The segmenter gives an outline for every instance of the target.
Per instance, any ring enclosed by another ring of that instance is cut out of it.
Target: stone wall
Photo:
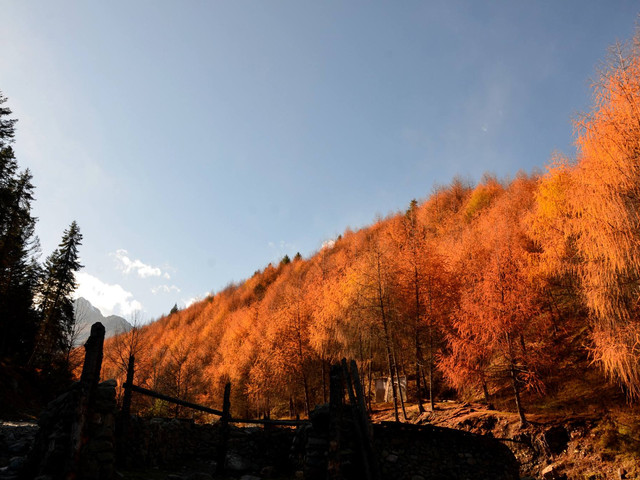
[[[377,461],[382,480],[448,480],[455,479],[478,480],[519,480],[518,463],[510,449],[494,438],[446,428],[387,422],[373,425],[374,451],[373,456]],[[334,439],[330,438],[330,409],[325,405],[316,408],[311,415],[312,424],[299,429],[292,450],[292,459],[303,472],[305,480],[324,480],[327,476],[329,446]],[[349,406],[345,406],[339,434],[339,450],[337,454],[340,464],[340,472],[345,479],[363,479],[364,467],[354,431],[353,417]]]
[[[77,418],[78,407],[82,393],[80,383],[75,384],[73,388],[50,403],[41,415],[38,421],[39,429],[33,446],[28,456],[21,474],[21,478],[29,479],[38,477],[42,480],[54,480],[66,478],[71,468],[75,469],[77,477],[89,480],[109,480],[113,477],[115,461],[114,448],[114,433],[116,408],[115,393],[116,382],[111,380],[98,384],[92,404],[89,408],[84,440],[77,459],[72,459],[74,449],[72,443],[73,434],[72,430]]]
[[[131,417],[129,428],[129,437],[125,448],[126,456],[124,463],[132,468],[142,468],[155,467],[163,469],[173,469],[194,461],[209,465],[209,470],[213,472],[216,468],[215,460],[221,437],[219,424],[197,424],[190,420],[176,419]],[[239,473],[259,473],[266,469],[271,472],[282,474],[290,473],[292,467],[289,461],[289,453],[295,432],[288,428],[271,428],[266,430],[260,427],[239,428],[232,425],[230,429],[230,435],[226,460],[226,466],[229,471]]]

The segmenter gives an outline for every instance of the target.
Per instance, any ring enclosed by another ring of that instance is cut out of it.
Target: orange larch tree
[[[571,227],[569,234],[573,234],[580,261],[577,269],[586,303],[591,311],[595,359],[603,366],[606,373],[621,383],[631,399],[640,399],[640,154],[640,32],[629,45],[618,45],[612,50],[608,64],[602,69],[599,80],[594,87],[595,102],[592,110],[576,122],[578,151],[578,162],[573,173],[570,201]]]

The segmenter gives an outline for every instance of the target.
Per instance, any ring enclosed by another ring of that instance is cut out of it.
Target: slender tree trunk
[[[421,307],[419,285],[420,285],[419,278],[419,274],[416,263],[415,256],[415,249],[414,252],[414,277],[415,311],[415,360],[416,390],[417,401],[420,414],[425,412],[425,411],[422,401],[422,392],[420,378],[420,365],[422,361],[422,357],[420,341],[420,315]]]
[[[522,404],[521,402],[519,380],[516,368],[513,351],[513,343],[509,332],[505,332],[509,354],[509,366],[512,383],[516,405],[517,412],[519,416],[520,422],[522,427],[526,426],[528,422],[527,422]]]
[[[526,419],[524,411],[521,403],[519,383],[517,376],[516,370],[514,365],[512,364],[510,369],[511,373],[512,382],[516,404],[517,412],[519,416],[520,422],[522,427],[526,426],[528,423]]]
[[[321,368],[322,386],[323,404],[327,403],[326,381],[326,366],[324,354],[324,347],[322,348],[321,361]]]
[[[391,382],[394,410],[395,421],[399,423],[398,402],[396,390],[393,384],[394,380],[394,376],[395,371],[393,363],[392,358],[391,350],[387,338],[386,345],[386,350],[388,363],[389,377],[389,381]]]
[[[305,399],[305,407],[307,418],[309,418],[310,410],[310,397],[309,393],[308,382],[306,374],[303,371],[302,375],[304,391]]]
[[[304,358],[302,345],[301,326],[301,321],[299,311],[296,315],[297,327],[296,329],[298,345],[298,362],[300,370],[305,400],[305,409],[308,418],[310,409],[310,404],[309,391],[307,379],[304,368]]]
[[[408,420],[405,406],[404,397],[402,393],[401,383],[396,361],[395,354],[395,347],[393,350],[395,369],[395,375],[397,383],[397,389],[400,399],[401,407],[403,415],[404,421]],[[392,382],[393,384],[393,380],[392,378]],[[395,393],[395,389],[394,387],[394,391]]]
[[[418,341],[416,337],[416,360],[415,364],[416,386],[416,393],[418,406],[420,414],[425,412],[425,410],[422,401],[422,393],[420,377],[420,366],[421,362],[420,360],[421,354]]]
[[[433,391],[434,391],[433,382],[433,329],[431,319],[429,321],[429,352],[428,367],[429,389],[429,396],[430,410],[433,411],[435,410],[435,405]]]
[[[368,377],[368,393],[367,397],[368,403],[368,408],[370,412],[372,409],[372,382],[373,380],[372,375],[373,355],[373,351],[371,343],[371,338],[369,338],[369,354]]]
[[[425,375],[425,370],[424,366],[421,366],[420,370],[421,376],[422,384],[426,386],[429,385]]]
[[[388,364],[389,376],[389,381],[391,382],[394,410],[395,421],[399,423],[398,400],[396,390],[393,385],[396,369],[395,371],[396,366],[393,359],[390,337],[384,301],[384,295],[382,291],[382,281],[380,269],[380,261],[378,257],[377,266],[377,275],[378,299],[381,323],[382,323]]]
[[[488,389],[487,383],[483,378],[482,382],[482,386],[484,398],[486,405],[488,406],[491,404],[490,399],[490,395]]]

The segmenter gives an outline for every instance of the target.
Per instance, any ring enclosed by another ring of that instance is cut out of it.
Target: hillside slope
[[[406,396],[392,388],[394,420],[403,417],[403,398],[417,402],[419,411],[443,398],[482,398],[487,405],[501,397],[524,429],[528,424],[527,412],[532,404],[553,406],[553,396],[576,378],[599,377],[599,382],[635,403],[640,397],[640,362],[637,339],[640,334],[640,220],[636,212],[640,201],[640,172],[637,149],[640,138],[640,42],[638,38],[601,71],[601,81],[594,88],[594,107],[576,123],[577,161],[556,158],[545,174],[520,174],[506,181],[487,175],[475,186],[457,179],[420,202],[413,200],[404,212],[398,212],[354,232],[349,229],[308,258],[286,258],[192,306],[107,342],[105,375],[123,379],[129,354],[136,355],[136,383],[174,396],[218,407],[225,382],[232,381],[232,408],[244,416],[305,416],[315,404],[327,401],[328,366],[343,357],[356,359],[368,398],[374,399],[376,381],[390,385],[407,382]],[[165,404],[137,399],[137,409],[155,414],[181,415],[180,408],[169,412]],[[569,396],[580,406],[580,395]]]

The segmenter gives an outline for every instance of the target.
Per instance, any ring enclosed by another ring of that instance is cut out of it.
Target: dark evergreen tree
[[[67,357],[66,353],[70,352],[75,323],[72,294],[77,286],[74,274],[83,267],[79,261],[78,248],[81,244],[82,236],[75,220],[64,233],[60,246],[47,259],[44,268],[43,278],[39,300],[40,324],[37,341],[32,360],[35,365],[42,367],[66,367]]]
[[[20,363],[25,361],[32,350],[37,324],[37,318],[33,302],[34,295],[40,272],[36,259],[38,252],[38,242],[34,234],[36,220],[31,213],[31,203],[33,199],[33,190],[32,177],[29,171],[18,172],[18,166],[11,144],[13,140],[15,119],[9,119],[12,110],[1,106],[7,99],[0,94],[0,332],[0,357],[14,359]]]
[[[281,259],[280,264],[281,266],[286,265],[292,262],[291,261],[290,256],[286,255]]]
[[[177,304],[177,303],[171,308],[170,313],[170,315],[177,313],[179,310]]]

